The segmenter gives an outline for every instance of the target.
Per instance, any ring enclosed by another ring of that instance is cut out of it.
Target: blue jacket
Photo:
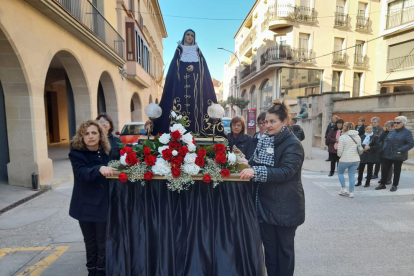
[[[110,160],[120,160],[120,148],[118,143],[122,143],[122,141],[117,137],[112,135],[112,133],[108,134],[108,139],[110,143],[111,147]]]
[[[234,144],[243,154],[244,154],[246,159],[249,160],[253,153],[256,147],[256,144],[251,136],[244,134],[238,134],[243,136],[235,138],[234,137],[232,133],[231,135],[231,132],[228,136],[228,140],[230,149],[232,149]]]
[[[398,161],[404,161],[408,159],[408,151],[414,147],[414,141],[413,137],[412,132],[404,127],[397,129],[399,130],[394,129],[390,131],[388,135],[385,139],[383,149],[384,153],[383,154],[383,159],[395,160]]]
[[[71,148],[69,155],[73,170],[74,176],[74,186],[70,205],[69,214],[72,217],[80,221],[93,222],[106,222],[107,218],[109,202],[109,192],[107,180],[99,171],[100,167],[108,165],[109,157],[101,148],[97,151],[89,151],[86,147],[79,150]]]

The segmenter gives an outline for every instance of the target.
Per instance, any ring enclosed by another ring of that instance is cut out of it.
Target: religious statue
[[[307,110],[306,103],[303,103],[300,111],[300,114],[295,117],[296,119],[300,119],[304,118],[303,119],[307,118]]]
[[[174,57],[170,65],[166,78],[163,94],[159,105],[162,109],[162,116],[155,121],[153,134],[168,133],[171,126],[176,123],[175,118],[171,116],[171,111],[175,112],[177,116],[181,116],[189,122],[184,128],[193,133],[195,137],[204,138],[213,136],[214,123],[207,113],[207,108],[212,104],[217,102],[214,88],[208,67],[205,59],[196,42],[196,35],[194,31],[190,29],[184,32],[182,40],[178,42]],[[218,127],[216,124],[215,136],[226,138],[223,125],[220,121]]]

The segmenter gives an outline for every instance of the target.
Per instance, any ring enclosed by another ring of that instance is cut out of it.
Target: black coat
[[[305,139],[305,135],[303,129],[298,125],[293,125],[292,127],[292,131],[299,140],[302,141]]]
[[[384,131],[382,127],[378,125],[374,130],[373,128],[374,135],[380,136],[383,131]]]
[[[72,148],[70,151],[69,156],[72,165],[74,176],[74,186],[70,206],[69,215],[74,218],[80,221],[93,222],[106,222],[108,213],[109,201],[109,193],[107,179],[99,172],[100,166],[106,166],[109,160],[109,156],[101,149],[97,151],[91,151],[85,148],[78,150]]]
[[[326,139],[331,131],[333,128],[334,130],[335,124],[336,123],[330,122],[327,127],[325,134],[325,138]],[[329,144],[330,143],[326,140],[325,140],[325,144],[328,146]]]
[[[387,159],[400,161],[404,161],[408,159],[408,151],[414,147],[414,142],[412,132],[404,127],[397,130],[395,129],[391,130],[385,140],[383,148],[384,152],[383,155],[383,159]]]
[[[248,135],[244,134],[238,134],[243,136],[235,138],[234,138],[233,134],[229,133],[228,140],[230,149],[232,149],[234,144],[244,155],[248,161],[253,154],[253,153],[256,147],[256,145],[252,137]]]
[[[359,126],[357,125],[355,129],[356,130],[358,131],[358,134],[360,137],[365,134],[365,125]]]
[[[370,149],[366,151],[364,149],[364,153],[360,156],[361,163],[379,163],[379,154],[381,147],[381,145],[379,137],[375,135],[370,136],[370,141],[368,145],[369,147],[370,145]],[[364,140],[366,136],[365,134],[361,136],[361,144]],[[366,144],[362,144],[362,148],[365,148]]]
[[[110,160],[120,160],[120,148],[118,143],[122,143],[122,141],[117,137],[112,135],[112,133],[108,134],[108,139],[110,143],[111,147]]]
[[[304,192],[301,180],[301,170],[304,159],[304,151],[301,143],[290,130],[286,130],[275,137],[274,152],[274,167],[267,167],[267,182],[264,183],[260,182],[255,183],[258,195],[258,207],[263,220],[269,224],[286,227],[292,227],[302,225],[305,219],[305,201]],[[248,162],[252,166],[261,166],[253,161]]]

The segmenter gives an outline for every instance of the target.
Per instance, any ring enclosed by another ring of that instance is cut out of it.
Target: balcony
[[[390,29],[399,26],[403,25],[410,22],[414,21],[414,6],[409,6],[411,7],[406,7],[398,11],[388,13],[386,21],[386,29]]]
[[[341,13],[339,12],[335,12],[334,15],[334,27],[339,28],[348,28],[349,17],[348,14]]]
[[[252,32],[250,32],[245,39],[241,45],[239,51],[242,56],[252,45],[253,41],[252,36],[253,38]]]
[[[359,31],[369,31],[370,29],[370,22],[371,22],[369,18],[364,16],[357,16],[356,19],[356,30]]]
[[[347,56],[345,52],[346,51],[338,51],[333,53],[332,66],[341,66],[345,67],[346,65],[346,60]]]
[[[138,62],[134,61],[128,61],[127,64],[127,74],[126,78],[143,88],[148,88],[151,86],[151,82],[152,78]]]
[[[268,48],[265,53],[264,52],[261,56],[260,66],[264,66],[266,63],[285,62],[289,60],[293,60],[293,54],[292,49],[290,46],[286,45],[276,45],[276,46]]]
[[[365,55],[355,54],[354,57],[354,63],[353,67],[356,68],[366,68],[368,67],[368,63],[367,56]]]
[[[295,19],[295,8],[293,5],[289,4],[275,4],[270,6],[269,7],[267,13],[265,17],[267,17],[269,30],[285,27],[289,26],[293,26]]]
[[[253,74],[257,69],[257,61],[255,60],[254,59],[250,65],[246,65],[242,72],[241,73],[241,77],[242,81],[244,79],[251,74]]]
[[[293,49],[293,58],[295,61],[307,63],[313,63],[313,51],[305,48],[301,48],[297,49]]]
[[[391,59],[388,59],[387,66],[387,72],[401,71],[403,70],[414,69],[414,54],[410,54],[412,55],[408,55]]]
[[[295,17],[297,21],[302,22],[307,22],[312,23],[316,20],[315,13],[315,9],[313,8],[308,7],[304,6],[296,6],[295,11],[296,17]]]

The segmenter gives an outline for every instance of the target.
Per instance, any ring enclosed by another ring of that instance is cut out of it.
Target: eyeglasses
[[[402,124],[402,122],[395,122],[394,120],[394,124],[398,124],[396,125]]]
[[[98,121],[98,123],[103,125],[107,125],[110,123],[107,121]]]
[[[265,123],[263,121],[262,123],[258,123],[259,126],[265,126]]]

